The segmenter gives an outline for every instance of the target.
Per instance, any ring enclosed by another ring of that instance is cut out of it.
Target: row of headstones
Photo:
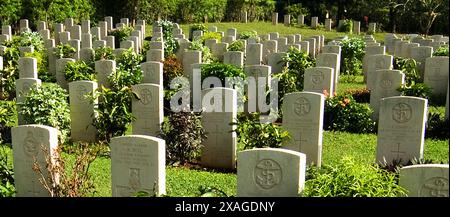
[[[364,81],[366,82],[367,88],[371,91],[370,100],[370,107],[374,110],[372,117],[374,120],[378,120],[379,107],[380,99],[393,96],[399,96],[400,92],[397,90],[400,86],[405,84],[405,75],[399,70],[393,70],[394,55],[386,55],[386,50],[387,46],[382,46],[374,40],[372,36],[365,36],[364,40],[366,45],[365,50],[365,55],[363,59],[363,65]],[[433,89],[433,94],[444,96],[447,91],[447,84],[449,71],[448,64],[448,57],[432,57],[433,47],[419,47],[419,44],[410,43],[405,43],[408,51],[409,55],[403,57],[410,57],[416,60],[423,68],[421,75],[424,79],[424,82]]]
[[[361,30],[360,32],[361,22],[359,21],[353,21],[353,30],[352,30],[354,34],[360,34]],[[326,32],[327,31],[331,31],[332,29],[333,20],[329,18],[327,18],[324,23]],[[317,17],[311,17],[311,22],[310,27],[313,28],[317,28],[319,25],[319,18]],[[291,15],[287,14],[288,15],[284,15],[284,25],[286,26],[290,26],[291,24]],[[299,26],[303,26],[304,25],[305,15],[299,15],[297,19],[298,24]],[[278,22],[278,13],[273,13],[272,16],[272,24],[277,26]],[[369,23],[369,26],[368,31],[374,33],[376,32],[376,23]],[[345,20],[339,20],[338,28],[344,24]]]
[[[294,137],[287,148],[292,150],[267,148],[242,151],[237,154],[238,196],[296,196],[303,190],[305,179],[306,164],[312,164],[321,157],[321,147],[308,145],[321,140],[320,117],[323,117],[323,108],[324,96],[319,93],[289,93],[287,100],[292,104],[283,108],[288,116],[293,115],[294,120],[282,124],[300,137]],[[165,193],[165,141],[155,137],[139,135],[115,137],[111,141],[111,170],[113,196],[131,196],[140,190],[159,195]],[[377,162],[381,163],[396,160],[404,163],[410,160],[423,157],[423,136],[425,120],[426,100],[413,97],[394,97],[382,99],[383,118],[380,122],[377,149]],[[40,125],[24,125],[13,128],[12,133],[17,196],[49,196],[38,180],[39,176],[32,168],[35,159],[41,166],[46,165],[45,156],[40,148],[45,147],[52,155],[57,145],[57,129]],[[224,168],[235,168],[236,163],[235,134],[226,133],[234,128],[227,123],[237,116],[235,110],[225,110],[225,112],[205,112],[201,120],[208,124],[205,129],[213,129],[213,132],[208,132],[208,139],[205,145],[202,161],[207,166]],[[420,165],[401,168],[400,184],[409,190],[409,196],[448,196],[448,164],[446,165]],[[236,102],[235,90],[215,88],[204,92],[204,96],[226,98],[230,93]],[[231,106],[223,103],[224,108]],[[319,105],[322,109],[314,110]],[[236,105],[232,102],[231,107]]]

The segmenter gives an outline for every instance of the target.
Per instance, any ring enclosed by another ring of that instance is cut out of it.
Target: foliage
[[[308,55],[304,52],[294,47],[290,47],[287,53],[282,59],[287,65],[290,74],[291,73],[297,76],[296,82],[297,90],[303,90],[304,76],[305,71],[306,69],[314,66],[315,65],[315,61]]]
[[[162,27],[163,36],[164,40],[164,50],[165,56],[168,56],[173,54],[179,49],[179,45],[177,40],[173,37],[173,24],[171,21],[163,20],[159,20],[161,21],[157,21],[156,24],[157,26]]]
[[[285,8],[286,14],[288,14],[292,16],[293,18],[297,18],[300,15],[308,16],[310,13],[308,8],[304,7],[303,7],[302,3],[299,3],[295,4],[291,4],[286,6]]]
[[[220,63],[210,63],[212,64],[202,65],[201,69],[201,73],[202,79],[204,79],[208,77],[216,77],[220,79],[223,87],[225,84],[226,78],[242,78],[244,81],[246,77],[246,74],[243,69],[232,65]]]
[[[36,59],[37,61],[38,74],[38,78],[45,82],[56,82],[56,77],[48,71],[48,56],[44,49],[41,51],[35,51],[31,53],[25,53],[25,57],[32,57]]]
[[[362,164],[356,163],[354,159],[349,157],[344,157],[341,162],[334,165],[325,165],[321,168],[310,167],[308,173],[310,177],[306,182],[306,187],[301,196],[310,197],[393,197],[406,196],[406,191],[397,184],[396,174],[385,171],[376,166],[369,166]]]
[[[188,162],[192,162],[198,159],[200,155],[201,150],[202,146],[202,141],[204,140],[205,136],[201,121],[201,115],[191,112],[178,112],[176,113],[170,113],[164,121],[162,125],[162,129],[161,136],[166,142],[166,147],[167,157],[169,161],[173,163],[178,162],[182,164]]]
[[[201,40],[204,44],[206,40],[211,39],[215,39],[219,42],[221,41],[222,37],[222,35],[220,33],[216,32],[205,32],[201,38]]]
[[[0,147],[0,198],[3,197],[11,197],[15,195],[14,176],[14,171],[12,167],[13,166],[8,163],[8,156],[3,145],[1,146]]]
[[[61,58],[72,58],[76,51],[76,49],[69,44],[67,43],[65,44],[59,44],[56,46],[55,53],[56,58],[60,59]]]
[[[22,10],[23,12],[22,0],[0,0],[0,26],[9,25],[16,23],[20,19],[21,15]]]
[[[401,94],[403,96],[412,96],[424,98],[429,99],[432,93],[431,88],[426,85],[427,84],[421,83],[416,83],[409,86],[407,85],[403,85],[397,89]]]
[[[256,31],[252,30],[253,31],[244,31],[240,33],[239,34],[240,38],[239,36],[239,39],[250,39],[248,38],[258,39],[258,35]]]
[[[124,26],[121,28],[117,28],[109,32],[108,35],[113,36],[114,36],[116,46],[120,45],[120,42],[127,40],[127,38],[132,34],[130,33],[134,30],[133,27],[129,26]],[[94,39],[93,37],[93,41],[99,39]]]
[[[104,60],[115,60],[115,57],[113,53],[114,50],[110,47],[99,47],[94,50],[95,51],[95,55],[94,59],[95,61]]]
[[[212,21],[215,22],[220,22],[223,18],[226,10],[227,0],[178,0],[178,5],[177,14],[182,21],[187,23],[204,22]]]
[[[405,75],[405,82],[407,86],[410,86],[420,82],[420,75],[418,67],[416,60],[415,60],[411,58],[406,58],[396,57],[394,60],[394,69],[397,69],[402,71]]]
[[[339,32],[346,32],[351,33],[353,28],[353,22],[354,21],[346,19],[348,20],[344,20],[342,24],[337,30]]]
[[[227,50],[230,51],[236,51],[245,52],[245,46],[244,41],[240,40],[236,40],[234,41],[228,46]]]
[[[449,47],[448,45],[446,46],[442,46],[435,50],[433,54],[433,56],[447,56],[448,58],[449,54]]]
[[[20,53],[17,47],[10,47],[12,48],[7,48],[3,56],[3,68],[0,72],[0,90],[1,92],[0,99],[12,99],[14,98],[16,93],[15,90],[15,80],[19,78],[18,66],[18,62],[20,55]]]
[[[209,48],[203,45],[201,41],[202,40],[194,40],[191,44],[189,48],[189,50],[201,51],[202,53],[202,62],[205,63],[209,63],[214,61],[213,56]]]
[[[31,88],[29,93],[25,97],[25,101],[17,104],[21,106],[18,112],[22,115],[26,124],[40,124],[53,127],[59,130],[59,139],[61,143],[64,143],[67,139],[70,133],[70,111],[68,101],[67,103],[68,97],[67,91],[63,89],[57,84],[51,83],[39,87],[35,85]]]
[[[365,54],[365,45],[364,41],[360,38],[349,38],[351,39],[343,40],[341,43],[341,74],[346,75],[361,75],[362,73],[362,60]]]
[[[375,128],[375,122],[371,120],[370,116],[372,112],[370,108],[365,104],[357,103],[351,95],[338,95],[334,97],[327,98],[325,102],[324,119],[324,129],[327,130],[340,131],[344,131],[354,133],[369,133],[374,132]]]
[[[297,81],[299,75],[295,73],[296,72],[292,70],[288,70],[288,68],[284,68],[281,73],[274,74],[273,77],[274,78],[278,79],[278,95],[279,105],[281,105],[285,95],[293,92],[300,91],[298,88],[303,88],[303,84],[301,87],[299,87]]]
[[[68,82],[85,80],[94,81],[96,78],[96,73],[94,69],[83,61],[79,60],[80,61],[68,62],[66,65],[64,70],[65,76],[65,77]]]
[[[236,130],[235,130],[238,136],[238,142],[240,147],[243,147],[243,149],[262,148],[267,147],[278,148],[282,146],[289,138],[289,133],[280,126],[274,123],[261,123],[259,120],[259,113],[249,113],[251,114],[239,113],[237,119],[237,121],[232,124],[237,125]]]
[[[95,109],[98,115],[94,120],[93,125],[98,131],[98,135],[100,140],[109,142],[112,137],[121,136],[126,132],[127,128],[131,122],[135,119],[131,111],[131,107],[132,97],[137,97],[135,93],[133,93],[131,87],[125,86],[120,89],[113,89],[105,88],[103,85],[101,88],[97,89],[94,93],[93,97],[91,98],[91,102],[94,102],[94,99],[98,98],[98,102],[95,106]]]
[[[3,143],[11,143],[11,127],[16,123],[13,119],[14,115],[15,117],[14,111],[16,110],[15,101],[2,101],[0,104],[0,144]]]
[[[181,76],[183,76],[183,70],[181,62],[175,55],[171,55],[164,59],[163,64],[163,83],[164,89],[169,89],[170,87],[170,82],[175,78]]]
[[[425,136],[428,138],[447,140],[450,138],[450,119],[443,117],[438,113],[429,112],[428,115],[426,124],[426,129]]]
[[[89,171],[90,166],[96,158],[100,149],[98,145],[85,143],[82,143],[77,146],[75,153],[76,158],[74,163],[70,169],[67,163],[62,157],[62,150],[60,145],[55,151],[55,155],[51,155],[48,150],[44,149],[44,152],[46,156],[46,164],[44,168],[35,161],[32,169],[40,175],[39,181],[49,193],[51,197],[82,197],[91,196],[95,191],[93,179]],[[43,174],[50,174],[49,178],[46,179]]]
[[[143,57],[137,54],[130,48],[121,55],[117,62],[117,67],[115,71],[108,78],[111,85],[114,89],[118,90],[124,87],[134,85],[140,83],[142,79],[142,71],[140,65]]]
[[[352,95],[353,98],[356,102],[361,103],[369,103],[370,101],[370,91],[366,88],[361,88],[357,89],[349,89],[344,92],[345,95]]]
[[[36,32],[30,32],[26,31],[28,32],[22,32],[17,36],[13,36],[12,40],[5,42],[4,41],[4,46],[9,47],[13,47],[17,48],[22,47],[32,47],[36,51],[40,51],[44,50],[44,42],[40,34]]]

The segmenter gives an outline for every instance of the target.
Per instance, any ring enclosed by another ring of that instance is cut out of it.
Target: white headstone
[[[161,129],[161,125],[163,121],[163,91],[162,86],[155,84],[144,83],[144,84],[133,85],[132,88],[139,98],[140,99],[132,98],[132,112],[136,119],[132,123],[132,130],[134,135],[139,135],[158,136]]]
[[[376,78],[377,70],[384,69],[392,69],[393,67],[393,56],[389,55],[376,54],[378,55],[374,55],[368,56],[367,61],[368,62],[367,67],[367,87],[370,91],[371,90],[375,87],[375,82]]]
[[[399,96],[395,97],[390,97],[381,99],[380,106],[380,113],[378,125],[378,130],[376,156],[376,162],[383,165],[387,164],[390,165],[394,162],[404,165],[415,159],[418,160],[423,158],[425,126],[427,113],[427,99],[420,98],[416,97]]]
[[[251,44],[247,45],[246,54],[247,54],[245,62],[245,65],[261,65],[262,63],[262,55],[263,45],[259,43],[254,43],[256,44]]]
[[[378,120],[379,112],[380,100],[383,98],[396,96],[400,96],[400,92],[397,89],[405,83],[405,75],[399,70],[377,70],[375,78],[374,86],[370,93],[370,106],[373,110],[372,117],[373,120]]]
[[[447,89],[448,85],[449,77],[449,56],[436,56],[434,57],[430,57],[426,59],[424,79],[424,83],[429,87],[432,88],[432,94],[436,96],[443,97],[449,90]]]
[[[103,86],[102,85],[107,88],[111,87],[110,86],[110,81],[109,83],[108,76],[109,76],[114,73],[115,73],[116,69],[116,62],[113,60],[100,60],[95,62],[95,72],[97,73],[98,87],[100,88]]]
[[[209,88],[202,91],[202,108],[204,108],[202,115],[202,122],[207,138],[202,143],[203,146],[201,158],[201,163],[203,166],[216,168],[229,169],[234,169],[236,166],[236,154],[237,136],[235,131],[236,125],[231,124],[237,117],[237,91],[229,88]]]
[[[407,166],[400,168],[399,183],[400,186],[407,190],[407,195],[410,197],[449,197],[449,164],[424,164],[422,165],[417,165]]]
[[[111,150],[111,171],[112,197],[129,197],[134,196],[139,192],[143,191],[151,195],[161,195],[166,193],[166,189],[165,185],[166,181],[165,162],[165,141],[155,137],[140,135],[113,137],[110,144]]]
[[[68,81],[66,80],[65,73],[65,69],[66,65],[70,62],[75,62],[75,59],[71,58],[62,58],[56,60],[56,82],[63,88],[67,90],[68,88]]]
[[[37,59],[32,57],[20,57],[19,60],[18,71],[19,69],[19,78],[38,78],[37,72],[38,74],[37,63]]]
[[[283,105],[283,128],[288,131],[291,137],[288,143],[282,147],[292,150],[306,154],[306,160],[308,165],[314,165],[320,167],[321,165],[323,129],[323,119],[325,99],[323,94],[311,92],[296,92],[292,93],[289,93],[284,96]]]
[[[308,68],[305,70],[304,79],[304,91],[314,92],[319,93],[324,93],[324,91],[328,92],[330,97],[333,96],[334,88],[334,69],[329,67],[310,67],[312,68]]]
[[[305,184],[306,158],[305,154],[290,150],[269,148],[256,148],[254,149],[242,151],[238,153],[237,182],[237,197],[297,197],[303,190]]]
[[[75,81],[69,83],[70,104],[71,130],[71,141],[77,141],[92,142],[96,141],[96,135],[97,131],[95,127],[93,126],[93,122],[95,117],[94,106],[97,102],[97,99],[93,102],[86,98],[88,95],[93,96],[93,92],[97,87],[97,83],[93,81]]]
[[[229,51],[224,53],[224,63],[227,64],[233,65],[239,67],[243,67],[244,65],[244,53],[239,51]]]

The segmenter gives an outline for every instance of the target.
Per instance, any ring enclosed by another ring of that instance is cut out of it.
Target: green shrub
[[[289,133],[280,126],[275,123],[261,123],[259,117],[260,115],[257,113],[252,113],[248,114],[242,113],[238,114],[237,122],[232,124],[237,125],[236,130],[237,135],[238,139],[238,146],[244,149],[261,148],[267,147],[278,148],[282,146],[289,138]]]
[[[353,133],[369,133],[374,132],[375,128],[375,122],[371,120],[370,116],[372,112],[368,105],[359,103],[356,102],[351,95],[338,95],[331,98],[327,98],[325,102],[324,117],[324,130],[343,131]]]
[[[341,50],[342,48],[341,57],[341,69],[340,71],[342,75],[361,75],[362,73],[362,60],[365,54],[365,45],[364,41],[360,38],[349,38],[351,39],[343,40],[341,43]]]
[[[69,44],[60,44],[56,46],[55,53],[56,58],[60,59],[61,58],[72,58],[76,51],[76,49]]]
[[[140,64],[142,61],[142,56],[133,52],[132,47],[122,54],[120,58],[117,60],[117,64],[116,71],[108,77],[110,83],[113,89],[119,90],[123,87],[134,85],[140,83],[142,79],[142,72]]]
[[[220,33],[216,32],[205,32],[201,38],[201,39],[203,43],[207,40],[211,39],[215,39],[219,42],[221,42],[222,36]]]
[[[438,113],[434,113],[430,112],[428,114],[426,125],[426,129],[425,136],[428,138],[447,140],[450,138],[450,123],[449,119],[445,119],[445,117],[440,117],[442,116]]]
[[[106,88],[102,86],[94,92],[94,96],[90,99],[92,103],[95,98],[98,98],[98,103],[95,107],[96,112],[98,115],[94,120],[93,124],[98,131],[98,135],[100,140],[109,142],[112,137],[121,136],[126,132],[127,128],[135,118],[133,117],[131,109],[132,97],[137,97],[135,93],[133,93],[131,87],[126,86],[120,89],[112,89]]]
[[[435,50],[433,54],[433,56],[449,56],[449,47],[447,44],[446,46],[442,46]]]
[[[198,159],[200,155],[201,150],[202,146],[202,142],[205,137],[204,132],[201,121],[201,116],[192,112],[179,112],[175,113],[171,113],[164,121],[162,125],[162,129],[161,136],[166,142],[166,151],[168,160],[172,163],[178,162],[182,164],[188,162],[192,162]]]
[[[397,89],[401,94],[403,96],[412,96],[424,98],[429,99],[432,93],[430,87],[423,83],[415,83],[410,86],[404,85],[400,87]]]
[[[406,190],[399,186],[395,173],[391,173],[381,169],[377,166],[372,165],[368,166],[364,164],[358,163],[352,158],[344,157],[341,162],[340,162],[335,165],[325,165],[321,168],[309,167],[308,173],[310,177],[305,184],[305,189],[302,193],[302,196],[307,197],[395,197],[406,196]]]
[[[239,39],[250,39],[248,38],[258,39],[258,35],[256,31],[252,30],[254,31],[244,31],[239,34],[240,35]]]
[[[313,59],[308,55],[304,52],[296,48],[292,47],[290,47],[286,55],[282,58],[284,62],[288,65],[288,70],[292,73],[297,75],[296,83],[298,91],[299,90],[303,90],[304,74],[306,69],[314,66],[315,64],[315,60]]]
[[[115,57],[113,53],[114,50],[110,47],[100,47],[93,50],[95,51],[95,55],[94,59],[95,61],[104,60],[115,60]]]
[[[3,143],[11,143],[11,128],[15,123],[14,118],[15,116],[14,111],[16,110],[15,101],[1,101],[0,104],[0,144]]]
[[[413,59],[411,58],[407,58],[395,57],[394,62],[394,69],[397,69],[403,71],[401,72],[405,74],[405,82],[407,86],[411,86],[412,85],[420,82],[420,75],[417,62]]]
[[[345,32],[352,33],[353,27],[353,21],[351,20],[347,20],[346,18],[342,24],[337,30],[339,32]]]
[[[80,61],[68,62],[64,69],[65,77],[68,82],[85,80],[94,81],[96,78],[96,73],[94,69],[83,61],[79,60]]]
[[[19,78],[18,65],[18,61],[20,57],[20,53],[18,47],[7,47],[7,48],[3,55],[3,68],[0,72],[0,99],[7,99],[11,100],[15,97],[16,93],[15,86],[15,81]]]
[[[21,106],[18,112],[22,115],[26,124],[39,124],[53,127],[59,130],[59,138],[62,144],[66,141],[70,133],[70,111],[68,101],[68,95],[66,90],[62,89],[59,85],[52,83],[38,87],[34,85],[26,96],[24,102],[17,104]]]
[[[5,150],[5,149],[4,145],[0,145],[0,198],[3,197],[12,197],[15,195],[14,176],[14,171],[12,166],[8,162],[8,154]]]
[[[202,53],[202,63],[209,63],[214,62],[214,59],[212,54],[209,48],[203,45],[201,41],[202,40],[194,40],[188,49],[190,50],[201,51]]]
[[[366,88],[360,88],[356,89],[347,89],[344,93],[344,95],[352,95],[353,98],[356,102],[361,103],[369,103],[370,101],[370,91]]]
[[[114,30],[109,32],[108,35],[113,36],[114,36],[116,48],[120,46],[120,42],[127,40],[129,36],[130,36],[132,31],[134,30],[133,27],[129,26],[123,26],[122,28],[118,29],[114,29]],[[93,41],[98,40],[93,38]]]
[[[298,4],[293,4],[287,5],[284,9],[286,12],[286,14],[290,14],[291,15],[291,23],[295,23],[292,19],[295,18],[296,20],[299,15],[303,15],[308,16],[310,13],[308,8],[304,7],[303,7],[302,3],[296,3]]]
[[[156,24],[157,26],[162,27],[164,42],[164,50],[165,56],[168,56],[174,54],[178,50],[179,46],[178,42],[173,36],[173,24],[171,21],[163,20],[159,20],[161,21],[157,21]]]
[[[243,69],[232,65],[220,63],[210,63],[212,64],[202,65],[201,69],[201,73],[202,79],[204,79],[208,77],[216,77],[220,79],[223,87],[225,84],[225,80],[227,77],[232,78],[236,78],[238,77],[243,79],[244,81],[247,76]]]
[[[245,45],[243,41],[241,40],[236,40],[234,41],[228,46],[227,51],[238,51],[245,52]]]

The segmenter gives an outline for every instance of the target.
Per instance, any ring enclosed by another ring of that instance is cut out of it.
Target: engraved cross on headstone
[[[400,151],[400,143],[395,144],[397,145],[397,149],[396,150],[392,150],[391,153],[396,154],[396,158],[399,158],[401,154],[402,155],[406,154],[404,153],[406,152]]]

